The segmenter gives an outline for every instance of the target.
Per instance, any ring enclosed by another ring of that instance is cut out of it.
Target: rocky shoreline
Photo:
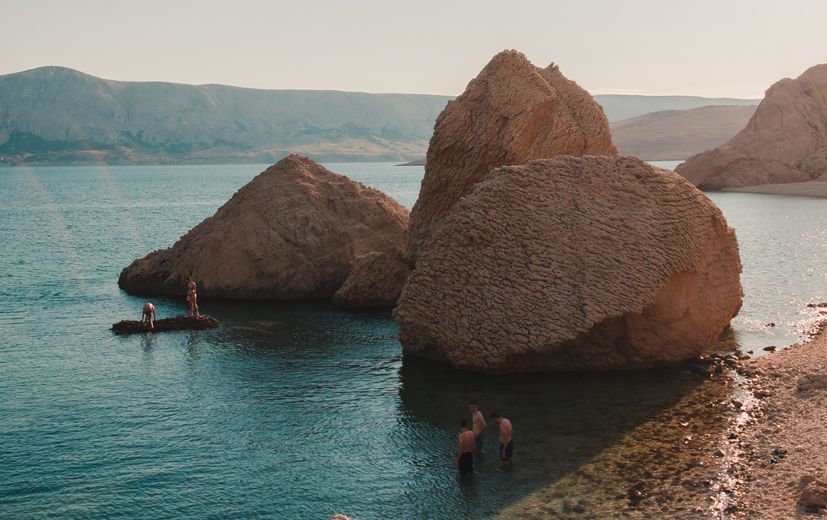
[[[797,518],[823,512],[827,504],[827,396],[827,321],[821,323],[808,340],[767,356],[739,362],[736,370],[739,376],[739,387],[744,390],[743,416],[734,422],[730,431],[725,471],[732,485],[726,510],[730,518]]]

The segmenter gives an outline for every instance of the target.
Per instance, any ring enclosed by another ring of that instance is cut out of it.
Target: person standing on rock
[[[493,411],[490,416],[499,426],[500,430],[500,440],[499,451],[501,459],[505,464],[511,464],[513,451],[513,429],[511,421],[508,419],[500,416],[499,412]]]
[[[469,405],[472,419],[472,430],[475,436],[475,455],[479,455],[482,454],[482,450],[484,438],[484,431],[487,426],[487,424],[482,413],[478,408],[476,401],[471,401]]]
[[[154,321],[157,320],[157,316],[154,304],[151,302],[146,302],[143,307],[141,321],[142,323],[146,322],[148,325],[150,330],[155,331]]]
[[[196,284],[193,279],[189,276],[186,277],[187,293],[187,300],[189,307],[190,316],[200,317],[199,311],[197,303],[197,295]]]
[[[468,429],[468,424],[466,419],[460,419],[460,433],[458,437],[458,448],[456,462],[460,475],[467,474],[473,472],[473,453],[475,446],[475,437],[474,432]]]

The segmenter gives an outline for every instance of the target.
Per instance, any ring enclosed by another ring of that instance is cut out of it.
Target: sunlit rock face
[[[716,190],[758,185],[801,182],[820,180],[827,181],[827,64],[813,66],[795,79],[782,79],[770,87],[747,126],[728,142],[712,150],[695,155],[679,166],[676,171],[703,189]]]
[[[614,155],[618,152],[612,142],[608,124],[602,109],[584,89],[564,77],[555,64],[543,69],[532,65],[521,52],[511,50],[498,53],[458,98],[450,102],[437,120],[427,153],[426,170],[418,200],[412,211],[407,243],[407,258],[413,263],[439,223],[460,199],[470,193],[476,184],[496,166],[520,164],[536,159],[565,155]]]
[[[694,357],[710,347],[740,309],[742,297],[737,239],[718,208],[698,189],[674,172],[656,168],[633,157],[564,157],[495,169],[452,209],[435,232],[428,247],[419,258],[394,312],[405,353],[448,362],[460,368],[500,373],[537,371],[634,369],[675,363]]]
[[[408,217],[406,209],[390,197],[333,172],[307,158],[291,155],[260,174],[240,190],[211,217],[207,218],[168,249],[154,252],[134,262],[120,273],[119,286],[127,291],[136,294],[181,295],[184,291],[184,279],[189,274],[197,281],[200,296],[226,298],[283,300],[330,298],[345,281],[355,259],[372,252],[395,254],[401,248]]]

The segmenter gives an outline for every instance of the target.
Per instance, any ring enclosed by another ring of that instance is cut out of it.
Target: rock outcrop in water
[[[220,326],[220,321],[208,315],[202,315],[198,317],[183,315],[162,319],[154,321],[154,330],[151,330],[147,322],[128,320],[121,321],[112,325],[112,329],[115,334],[122,334],[152,332],[160,332],[178,330],[204,330]]]
[[[827,64],[813,66],[795,79],[783,79],[771,86],[746,127],[728,142],[712,150],[693,156],[677,168],[678,172],[703,189],[716,190],[759,185],[813,181],[827,181]]]
[[[562,155],[615,155],[617,151],[612,142],[608,124],[602,109],[585,90],[563,76],[555,64],[543,69],[534,66],[519,52],[512,50],[498,53],[458,98],[448,104],[437,120],[427,153],[426,170],[418,200],[412,211],[407,243],[407,257],[413,262],[440,221],[445,217],[456,202],[469,193],[478,182],[496,166],[522,164],[531,160]]]
[[[240,190],[212,216],[200,223],[169,249],[154,252],[134,262],[121,273],[118,286],[132,294],[184,295],[184,277],[191,275],[199,284],[199,295],[222,298],[286,300],[330,298],[347,278],[354,260],[367,253],[378,252],[392,254],[401,248],[408,215],[404,207],[386,195],[330,171],[307,158],[291,155],[260,174]]]
[[[742,294],[737,239],[718,208],[696,188],[676,174],[628,157],[564,157],[494,170],[466,197],[459,201],[435,233],[408,280],[395,313],[404,350],[413,355],[446,361],[463,368],[500,373],[525,371],[640,368],[685,361],[710,347],[740,309]]]
[[[332,301],[335,305],[345,308],[356,309],[391,308],[396,305],[403,287],[410,273],[410,267],[398,251],[391,255],[385,252],[373,252],[362,256],[354,261],[350,273],[344,283],[333,296]]]

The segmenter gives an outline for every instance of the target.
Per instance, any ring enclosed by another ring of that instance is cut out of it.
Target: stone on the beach
[[[818,390],[827,389],[827,374],[807,374],[798,379],[797,390],[803,393]]]
[[[677,168],[678,172],[703,189],[715,190],[748,186],[811,181],[827,181],[827,64],[813,66],[795,79],[783,79],[771,86],[746,127],[728,142],[714,149],[695,155]]]
[[[372,252],[356,259],[346,280],[333,296],[332,301],[335,305],[345,308],[358,309],[393,308],[396,304],[410,272],[410,267],[398,251],[391,254],[383,252]]]
[[[412,211],[407,244],[407,258],[413,262],[439,223],[448,213],[455,203],[470,192],[493,168],[503,165],[523,164],[532,160],[563,155],[614,155],[618,152],[612,142],[608,123],[603,111],[588,92],[563,76],[555,64],[543,69],[535,66],[520,52],[509,50],[496,55],[458,98],[450,102],[437,119],[428,150],[419,198]]]
[[[406,209],[391,198],[376,190],[334,173],[307,158],[291,155],[270,167],[242,188],[212,216],[200,223],[169,249],[154,252],[128,266],[120,275],[119,286],[132,294],[183,295],[185,276],[190,275],[197,281],[200,297],[285,300],[330,298],[344,282],[355,259],[374,251],[392,253],[400,249],[408,217]],[[193,197],[192,193],[182,193],[182,197]]]
[[[176,330],[203,330],[213,328],[220,326],[220,321],[213,317],[203,314],[198,317],[183,315],[157,320],[154,323],[154,330],[150,329],[149,323],[140,321],[126,320],[113,324],[112,329],[116,334],[143,333],[144,332],[160,332]]]
[[[806,509],[817,510],[827,508],[827,482],[821,481],[812,475],[801,478],[801,483],[803,487],[798,502],[799,506]]]
[[[710,347],[737,313],[742,302],[741,267],[737,239],[719,209],[697,188],[673,172],[656,168],[632,157],[564,157],[496,169],[455,207],[435,233],[408,280],[395,313],[404,350],[408,354],[445,361],[462,368],[500,373],[553,370],[628,369],[675,363],[692,358]]]

